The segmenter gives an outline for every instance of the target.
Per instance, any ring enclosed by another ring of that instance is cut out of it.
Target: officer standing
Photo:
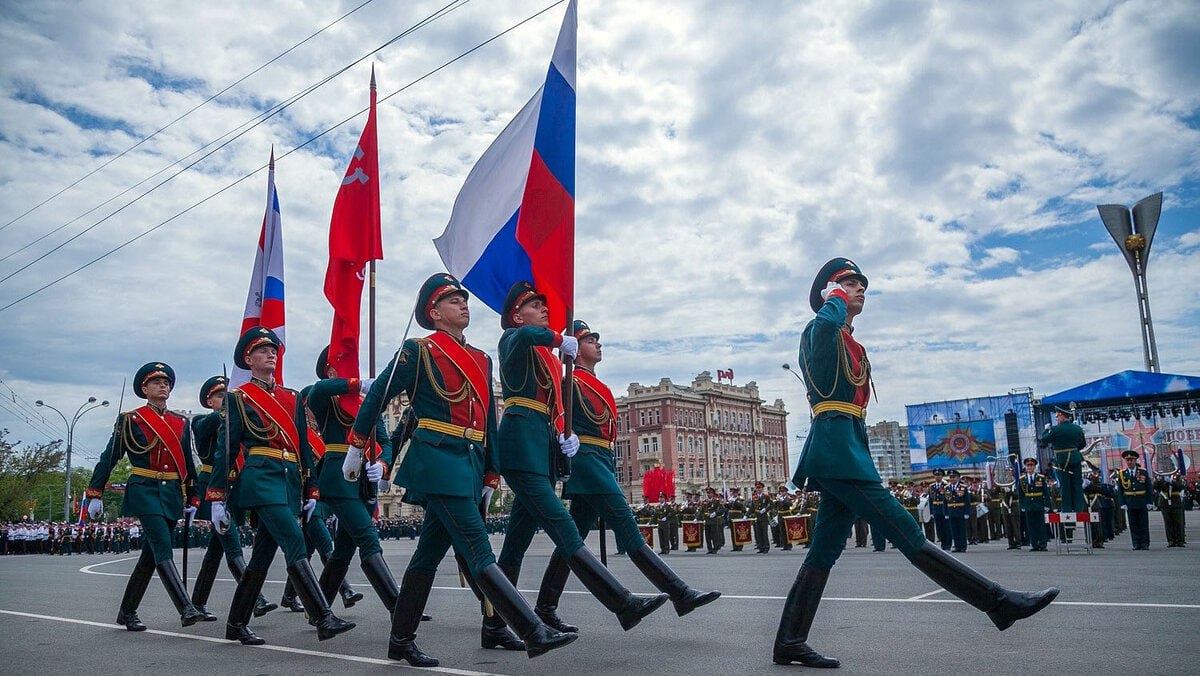
[[[973,510],[972,496],[969,488],[966,483],[961,481],[960,472],[956,469],[951,469],[948,473],[950,483],[945,492],[946,509],[954,552],[959,553],[966,552],[968,543],[967,530],[970,514]]]
[[[1156,506],[1162,516],[1169,548],[1185,546],[1185,522],[1183,497],[1186,487],[1180,476],[1178,470],[1170,476],[1160,476],[1156,481],[1154,486],[1157,493]]]
[[[266,643],[249,628],[248,623],[277,549],[282,549],[289,575],[321,640],[327,640],[356,626],[333,615],[306,557],[304,537],[297,516],[309,518],[316,507],[316,486],[310,476],[314,464],[310,453],[303,453],[299,433],[307,427],[297,400],[298,393],[275,382],[274,372],[282,343],[273,331],[262,326],[248,329],[237,341],[234,354],[235,365],[252,373],[250,381],[226,394],[224,405],[225,420],[219,431],[211,481],[205,495],[212,503],[212,520],[219,533],[231,526],[230,508],[254,510],[258,523],[251,558],[236,589],[227,620],[226,640],[237,640],[248,646]],[[301,506],[301,495],[308,496]]]
[[[1129,448],[1121,453],[1126,466],[1118,475],[1117,487],[1119,503],[1126,511],[1133,550],[1150,550],[1150,538],[1148,522],[1148,507],[1152,502],[1153,493],[1150,476],[1146,470],[1138,465],[1138,452]]]
[[[669,522],[672,509],[672,503],[668,500],[668,496],[664,491],[660,491],[658,497],[658,502],[652,509],[653,520],[656,526],[659,539],[659,553],[664,556],[670,554],[670,526]]]
[[[210,409],[211,413],[193,418],[191,422],[192,433],[200,463],[197,476],[198,493],[202,495],[211,481],[213,458],[215,454],[218,434],[223,424],[222,408],[227,387],[227,378],[223,376],[212,376],[202,385],[199,395],[201,406]],[[223,533],[216,533],[209,538],[192,593],[192,601],[198,610],[204,614],[204,621],[214,621],[218,618],[208,610],[206,606],[223,554],[234,580],[240,582],[246,566],[242,550],[243,545],[237,528],[229,528]],[[254,611],[254,616],[261,616],[279,607],[259,595]],[[199,505],[196,518],[205,521],[212,521],[211,503],[205,498]],[[240,524],[244,522],[244,514],[239,511],[234,514],[231,509],[231,523]]]
[[[1019,502],[1024,524],[1029,541],[1031,552],[1047,551],[1047,527],[1045,523],[1045,515],[1051,511],[1048,483],[1045,475],[1037,472],[1037,458],[1024,459],[1025,471],[1018,482]]]
[[[1042,443],[1050,446],[1053,450],[1055,467],[1060,487],[1061,501],[1061,510],[1068,512],[1079,512],[1084,510],[1084,498],[1082,490],[1082,456],[1081,451],[1086,445],[1085,435],[1081,427],[1073,422],[1070,410],[1063,407],[1055,407],[1056,424],[1048,429],[1041,439]]]
[[[730,489],[731,495],[726,505],[726,513],[731,535],[731,551],[738,552],[743,551],[744,544],[739,544],[736,530],[738,521],[744,520],[747,510],[747,506],[746,502],[741,496],[739,487],[734,487]]]
[[[137,609],[156,568],[169,596],[180,614],[182,626],[188,627],[205,617],[191,602],[173,560],[171,533],[173,525],[186,514],[189,522],[197,509],[192,503],[195,480],[195,470],[191,447],[191,431],[185,418],[167,410],[166,404],[175,383],[175,372],[164,362],[151,362],[142,366],[135,375],[133,388],[136,395],[147,400],[147,404],[129,412],[119,414],[112,436],[96,465],[87,492],[89,517],[96,521],[103,513],[103,492],[112,470],[123,457],[128,456],[132,468],[121,507],[121,516],[139,518],[145,533],[141,554],[129,579],[116,621],[131,631],[143,631],[147,628],[138,618]]]
[[[952,542],[950,526],[947,516],[946,484],[944,480],[945,472],[940,469],[934,469],[932,473],[934,477],[934,483],[930,486],[929,499],[929,509],[934,522],[936,535],[941,547],[945,551],[950,551]]]
[[[701,508],[703,514],[705,538],[707,545],[707,554],[715,554],[724,546],[724,532],[725,508],[723,503],[717,495],[715,488],[706,486],[706,498]]]
[[[371,386],[359,410],[350,433],[348,457],[364,449],[387,403],[402,393],[407,394],[414,414],[410,445],[396,473],[393,483],[406,489],[403,502],[424,507],[425,516],[418,543],[405,572],[393,610],[388,657],[422,667],[438,666],[438,660],[422,652],[414,640],[438,565],[452,546],[461,557],[467,574],[496,611],[495,621],[486,616],[480,640],[484,648],[520,645],[531,658],[573,642],[578,635],[558,632],[545,625],[515,588],[515,576],[510,577],[497,564],[486,533],[483,515],[500,480],[495,445],[497,441],[491,358],[466,342],[464,332],[470,322],[467,292],[455,277],[442,273],[427,278],[419,292],[415,311],[417,324],[434,332],[425,338],[405,340],[400,350]],[[505,623],[514,628],[522,640],[508,637]]]
[[[822,493],[812,543],[784,605],[774,645],[772,661],[781,665],[799,661],[802,665],[829,668],[841,664],[835,659],[824,657],[806,643],[830,571],[841,554],[855,515],[866,517],[871,528],[879,530],[917,568],[949,592],[985,613],[1000,631],[1048,606],[1059,591],[1052,588],[1036,594],[1008,591],[927,541],[920,527],[895,497],[886,490],[872,462],[865,429],[866,407],[872,389],[871,367],[864,348],[852,335],[854,318],[863,310],[867,280],[855,263],[842,257],[829,261],[815,277],[808,301],[817,315],[803,330],[798,356],[814,418],[792,482],[797,486],[810,482]]]

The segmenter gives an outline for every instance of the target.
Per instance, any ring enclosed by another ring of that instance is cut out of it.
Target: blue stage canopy
[[[1098,380],[1041,398],[1041,406],[1075,403],[1080,406],[1092,406],[1106,402],[1128,402],[1132,399],[1141,402],[1172,399],[1200,398],[1200,377],[1126,370]]]

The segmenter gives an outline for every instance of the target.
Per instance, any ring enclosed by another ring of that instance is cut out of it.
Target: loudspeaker
[[[1014,453],[1021,457],[1021,453],[1018,422],[1016,414],[1010,411],[1004,415],[1005,424],[1005,428],[1008,444],[1009,453]]]

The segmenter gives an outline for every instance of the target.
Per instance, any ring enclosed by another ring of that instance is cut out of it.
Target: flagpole
[[[376,285],[375,280],[376,274],[375,261],[373,258],[369,263],[369,377],[376,378],[375,347],[375,313]]]

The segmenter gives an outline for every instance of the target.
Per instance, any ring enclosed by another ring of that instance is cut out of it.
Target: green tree
[[[29,513],[29,507],[34,504],[44,505],[44,501],[61,502],[62,496],[63,465],[65,456],[62,439],[42,444],[33,444],[18,448],[22,441],[10,442],[7,438],[9,430],[0,428],[0,521],[16,520]],[[54,492],[52,482],[48,496],[43,486],[39,495],[38,489],[46,482],[46,475],[56,472],[59,478],[58,491]],[[58,508],[61,516],[61,504]]]

